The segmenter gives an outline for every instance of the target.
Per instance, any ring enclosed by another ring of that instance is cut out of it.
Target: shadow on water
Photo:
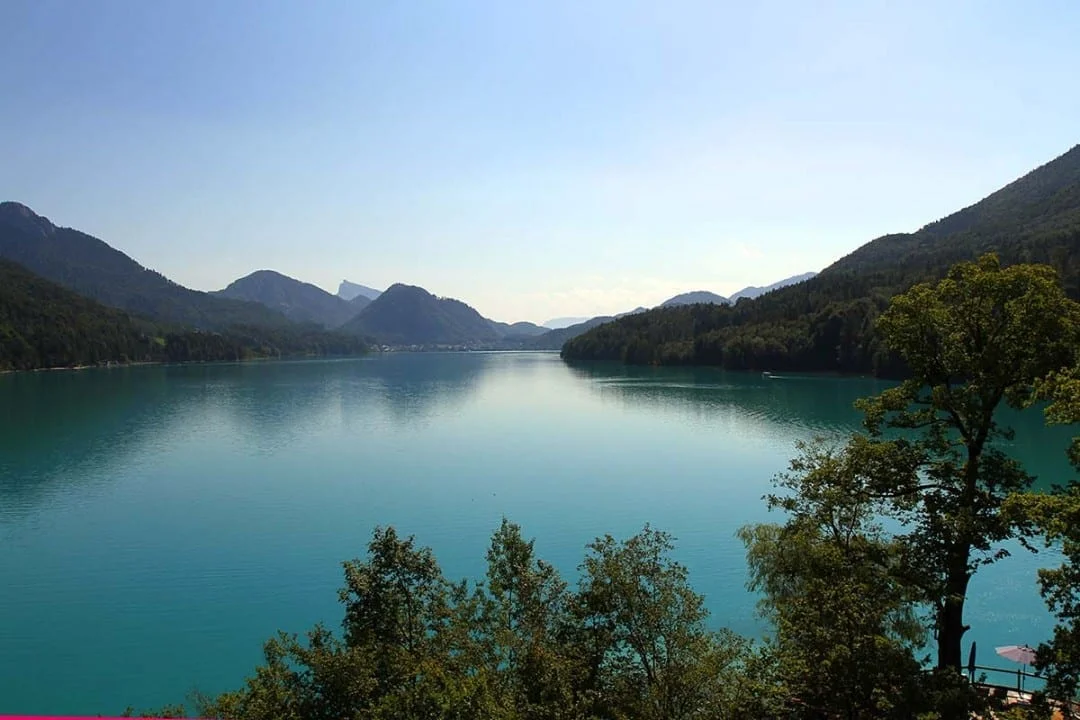
[[[65,483],[82,482],[87,476],[100,474],[88,470],[106,470],[155,434],[176,410],[175,394],[167,377],[159,368],[125,368],[121,369],[11,374],[0,378],[0,501],[6,514],[30,508],[48,498],[51,492],[62,489]]]
[[[518,373],[529,365],[528,359],[476,353],[458,354],[417,353],[359,359],[133,367],[65,372],[18,373],[0,376],[0,518],[20,515],[69,486],[108,482],[110,471],[141,451],[169,445],[168,439],[209,425],[253,453],[270,454],[311,432],[312,427],[338,423],[361,430],[373,417],[399,428],[412,427],[462,406],[476,390],[483,376],[497,366],[512,364]]]
[[[390,422],[403,427],[428,421],[431,417],[460,408],[476,390],[482,377],[493,369],[502,358],[496,354],[478,353],[404,353],[383,357],[374,357],[368,362],[353,366],[340,395],[342,412],[345,419],[381,411]]]
[[[577,377],[588,381],[593,391],[606,398],[613,398],[626,404],[678,409],[700,417],[721,413],[733,414],[749,422],[764,423],[826,436],[842,435],[859,429],[860,416],[852,404],[859,398],[875,394],[888,387],[891,383],[865,378],[843,378],[828,376],[764,376],[758,373],[732,372],[711,368],[664,368],[600,365],[589,367],[575,367],[571,370]]]
[[[603,398],[612,398],[626,405],[670,409],[695,417],[712,417],[722,413],[732,413],[749,422],[762,422],[812,435],[840,438],[862,430],[861,415],[853,406],[856,400],[878,394],[896,383],[872,378],[785,374],[766,376],[758,373],[725,371],[712,368],[690,367],[666,368],[599,364],[592,366],[571,367],[570,372]],[[1076,474],[1066,461],[1065,451],[1074,435],[1080,434],[1076,427],[1046,425],[1040,407],[1019,411],[1005,407],[998,412],[999,424],[1015,431],[1014,440],[1001,443],[1007,453],[1021,460],[1028,471],[1036,477],[1036,489],[1043,490],[1075,480]]]
[[[142,367],[105,370],[0,375],[0,500],[9,512],[35,505],[65,484],[101,481],[136,450],[165,443],[163,438],[206,424],[206,418],[215,419],[220,431],[256,453],[271,453],[318,427],[336,423],[359,434],[373,421],[403,430],[457,412],[475,396],[487,374],[508,371],[527,382],[531,372],[553,365],[548,355],[500,353],[403,353],[361,359]],[[860,429],[860,417],[851,404],[857,399],[880,392],[891,383],[864,378],[773,376],[698,368],[660,368],[599,365],[566,368],[593,395],[628,406],[675,412],[683,418],[710,419],[721,418],[837,437]],[[1074,432],[1071,428],[1045,428],[1039,411],[1002,412],[1002,422],[1018,431],[1009,448],[1039,480],[1040,489],[1073,479],[1063,453]]]

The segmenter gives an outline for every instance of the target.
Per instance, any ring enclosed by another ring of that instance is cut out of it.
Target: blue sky
[[[744,3],[610,0],[349,2],[5,0],[0,5],[0,199],[20,200],[55,222],[92,233],[186,286],[214,290],[255,269],[272,268],[334,291],[343,277],[379,288],[400,280],[465,300],[490,317],[510,321],[619,312],[695,288],[726,293],[825,266],[879,234],[911,230],[972,202],[1079,142],[1080,2],[782,2]]]

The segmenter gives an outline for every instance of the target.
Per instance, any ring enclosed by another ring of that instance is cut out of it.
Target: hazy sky
[[[256,269],[271,268],[334,291],[342,278],[381,288],[400,280],[467,301],[488,316],[506,321],[619,312],[695,288],[725,293],[824,266],[881,233],[911,230],[960,208],[1080,142],[1080,1],[723,2],[543,0],[348,2],[0,0],[0,199],[21,200],[56,223],[88,231],[187,286],[212,290]]]

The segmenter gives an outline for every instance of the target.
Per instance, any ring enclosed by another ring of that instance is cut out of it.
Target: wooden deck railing
[[[1026,671],[1022,666],[1015,670],[998,667],[977,665],[965,667],[965,673],[969,675],[969,681],[976,683],[979,671],[986,673],[994,673],[993,677],[987,677],[988,680],[992,679],[1005,681],[1009,684],[1002,682],[987,682],[977,683],[1001,687],[1014,688],[1021,691],[1029,691],[1042,688],[1045,678],[1035,673]],[[1032,684],[1027,683],[1029,679],[1035,682]]]

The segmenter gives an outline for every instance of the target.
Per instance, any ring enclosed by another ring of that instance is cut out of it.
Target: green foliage
[[[915,615],[916,600],[902,579],[902,546],[883,534],[874,519],[880,504],[867,489],[868,476],[878,465],[865,444],[836,449],[817,444],[805,446],[779,481],[786,494],[770,496],[770,506],[784,509],[789,514],[785,525],[765,524],[746,526],[739,533],[747,547],[751,589],[763,593],[759,608],[774,627],[773,643],[780,662],[782,680],[803,716],[906,718],[931,707],[926,688],[926,675],[915,653],[924,645],[926,632]]]
[[[0,369],[22,370],[35,368],[92,364],[113,360],[144,360],[152,353],[151,342],[141,328],[123,312],[107,308],[34,276],[14,263],[0,260]]]
[[[600,716],[669,719],[696,717],[700,708],[715,705],[724,706],[724,685],[741,680],[736,673],[747,648],[730,634],[713,634],[704,629],[707,616],[702,597],[690,589],[685,568],[669,558],[673,545],[669,535],[646,527],[642,533],[620,544],[609,535],[594,541],[581,568],[582,578],[574,610],[584,637],[585,651],[600,697],[611,698],[595,709]]]
[[[1050,641],[1039,646],[1035,668],[1046,675],[1046,694],[1052,698],[1069,699],[1080,697],[1080,486],[1074,485],[1066,491],[1052,494],[1018,494],[1008,500],[1006,511],[1019,522],[1037,528],[1048,546],[1057,546],[1064,561],[1056,568],[1039,569],[1038,576],[1040,590],[1049,608],[1058,621]]]
[[[1047,677],[1046,694],[1055,700],[1080,698],[1080,485],[1074,480],[1066,485],[1057,487],[1053,493],[1015,494],[1007,500],[1003,511],[1017,526],[1036,531],[1043,537],[1047,546],[1057,548],[1063,560],[1059,567],[1039,569],[1038,576],[1040,590],[1048,607],[1058,621],[1050,641],[1039,645],[1035,667]],[[1075,366],[1048,376],[1037,388],[1039,398],[1050,401],[1046,408],[1047,421],[1057,424],[1072,424],[1080,422],[1080,371]],[[1080,438],[1075,438],[1069,450],[1070,461],[1080,468]]]
[[[1023,532],[1001,510],[1003,501],[1012,493],[1027,491],[1033,480],[1016,461],[1004,454],[995,443],[1013,438],[1012,430],[998,426],[994,415],[1004,402],[1019,409],[1033,402],[1039,383],[1055,369],[1074,364],[1080,328],[1080,305],[1067,298],[1050,267],[1020,264],[1003,269],[995,256],[989,254],[975,263],[959,263],[936,285],[919,285],[896,298],[878,325],[886,345],[899,354],[913,374],[910,380],[858,405],[866,412],[866,426],[883,448],[904,450],[903,474],[876,485],[877,497],[888,499],[887,511],[905,522],[908,529],[903,536],[914,582],[923,589],[925,601],[934,607],[939,666],[959,668],[962,663],[963,609],[969,581],[978,567],[1005,556],[998,543]],[[906,431],[913,443],[879,439],[886,428]]]
[[[954,263],[973,260],[986,252],[997,252],[1005,264],[1044,263],[1057,270],[1070,297],[1080,298],[1080,146],[972,206],[911,234],[888,235],[872,241],[809,280],[728,306],[702,305],[658,309],[609,322],[566,341],[561,354],[569,361],[614,361],[632,364],[695,364],[720,366],[734,370],[806,371],[868,373],[894,377],[904,374],[904,368],[884,346],[873,325],[892,297],[917,284],[942,278]]]
[[[365,560],[345,563],[345,585],[340,594],[345,611],[341,638],[319,626],[303,638],[281,633],[264,646],[264,662],[240,690],[197,703],[200,716],[243,719],[358,718],[392,719],[448,718],[504,720],[614,718],[753,718],[773,716],[780,707],[771,660],[734,634],[708,632],[701,598],[689,589],[685,569],[670,559],[671,537],[648,528],[622,544],[607,536],[591,543],[577,592],[571,592],[551,566],[534,557],[532,541],[524,541],[517,526],[504,521],[491,540],[487,585],[474,586],[446,581],[429,549],[416,547],[412,538],[401,539],[393,529],[376,529]]]

